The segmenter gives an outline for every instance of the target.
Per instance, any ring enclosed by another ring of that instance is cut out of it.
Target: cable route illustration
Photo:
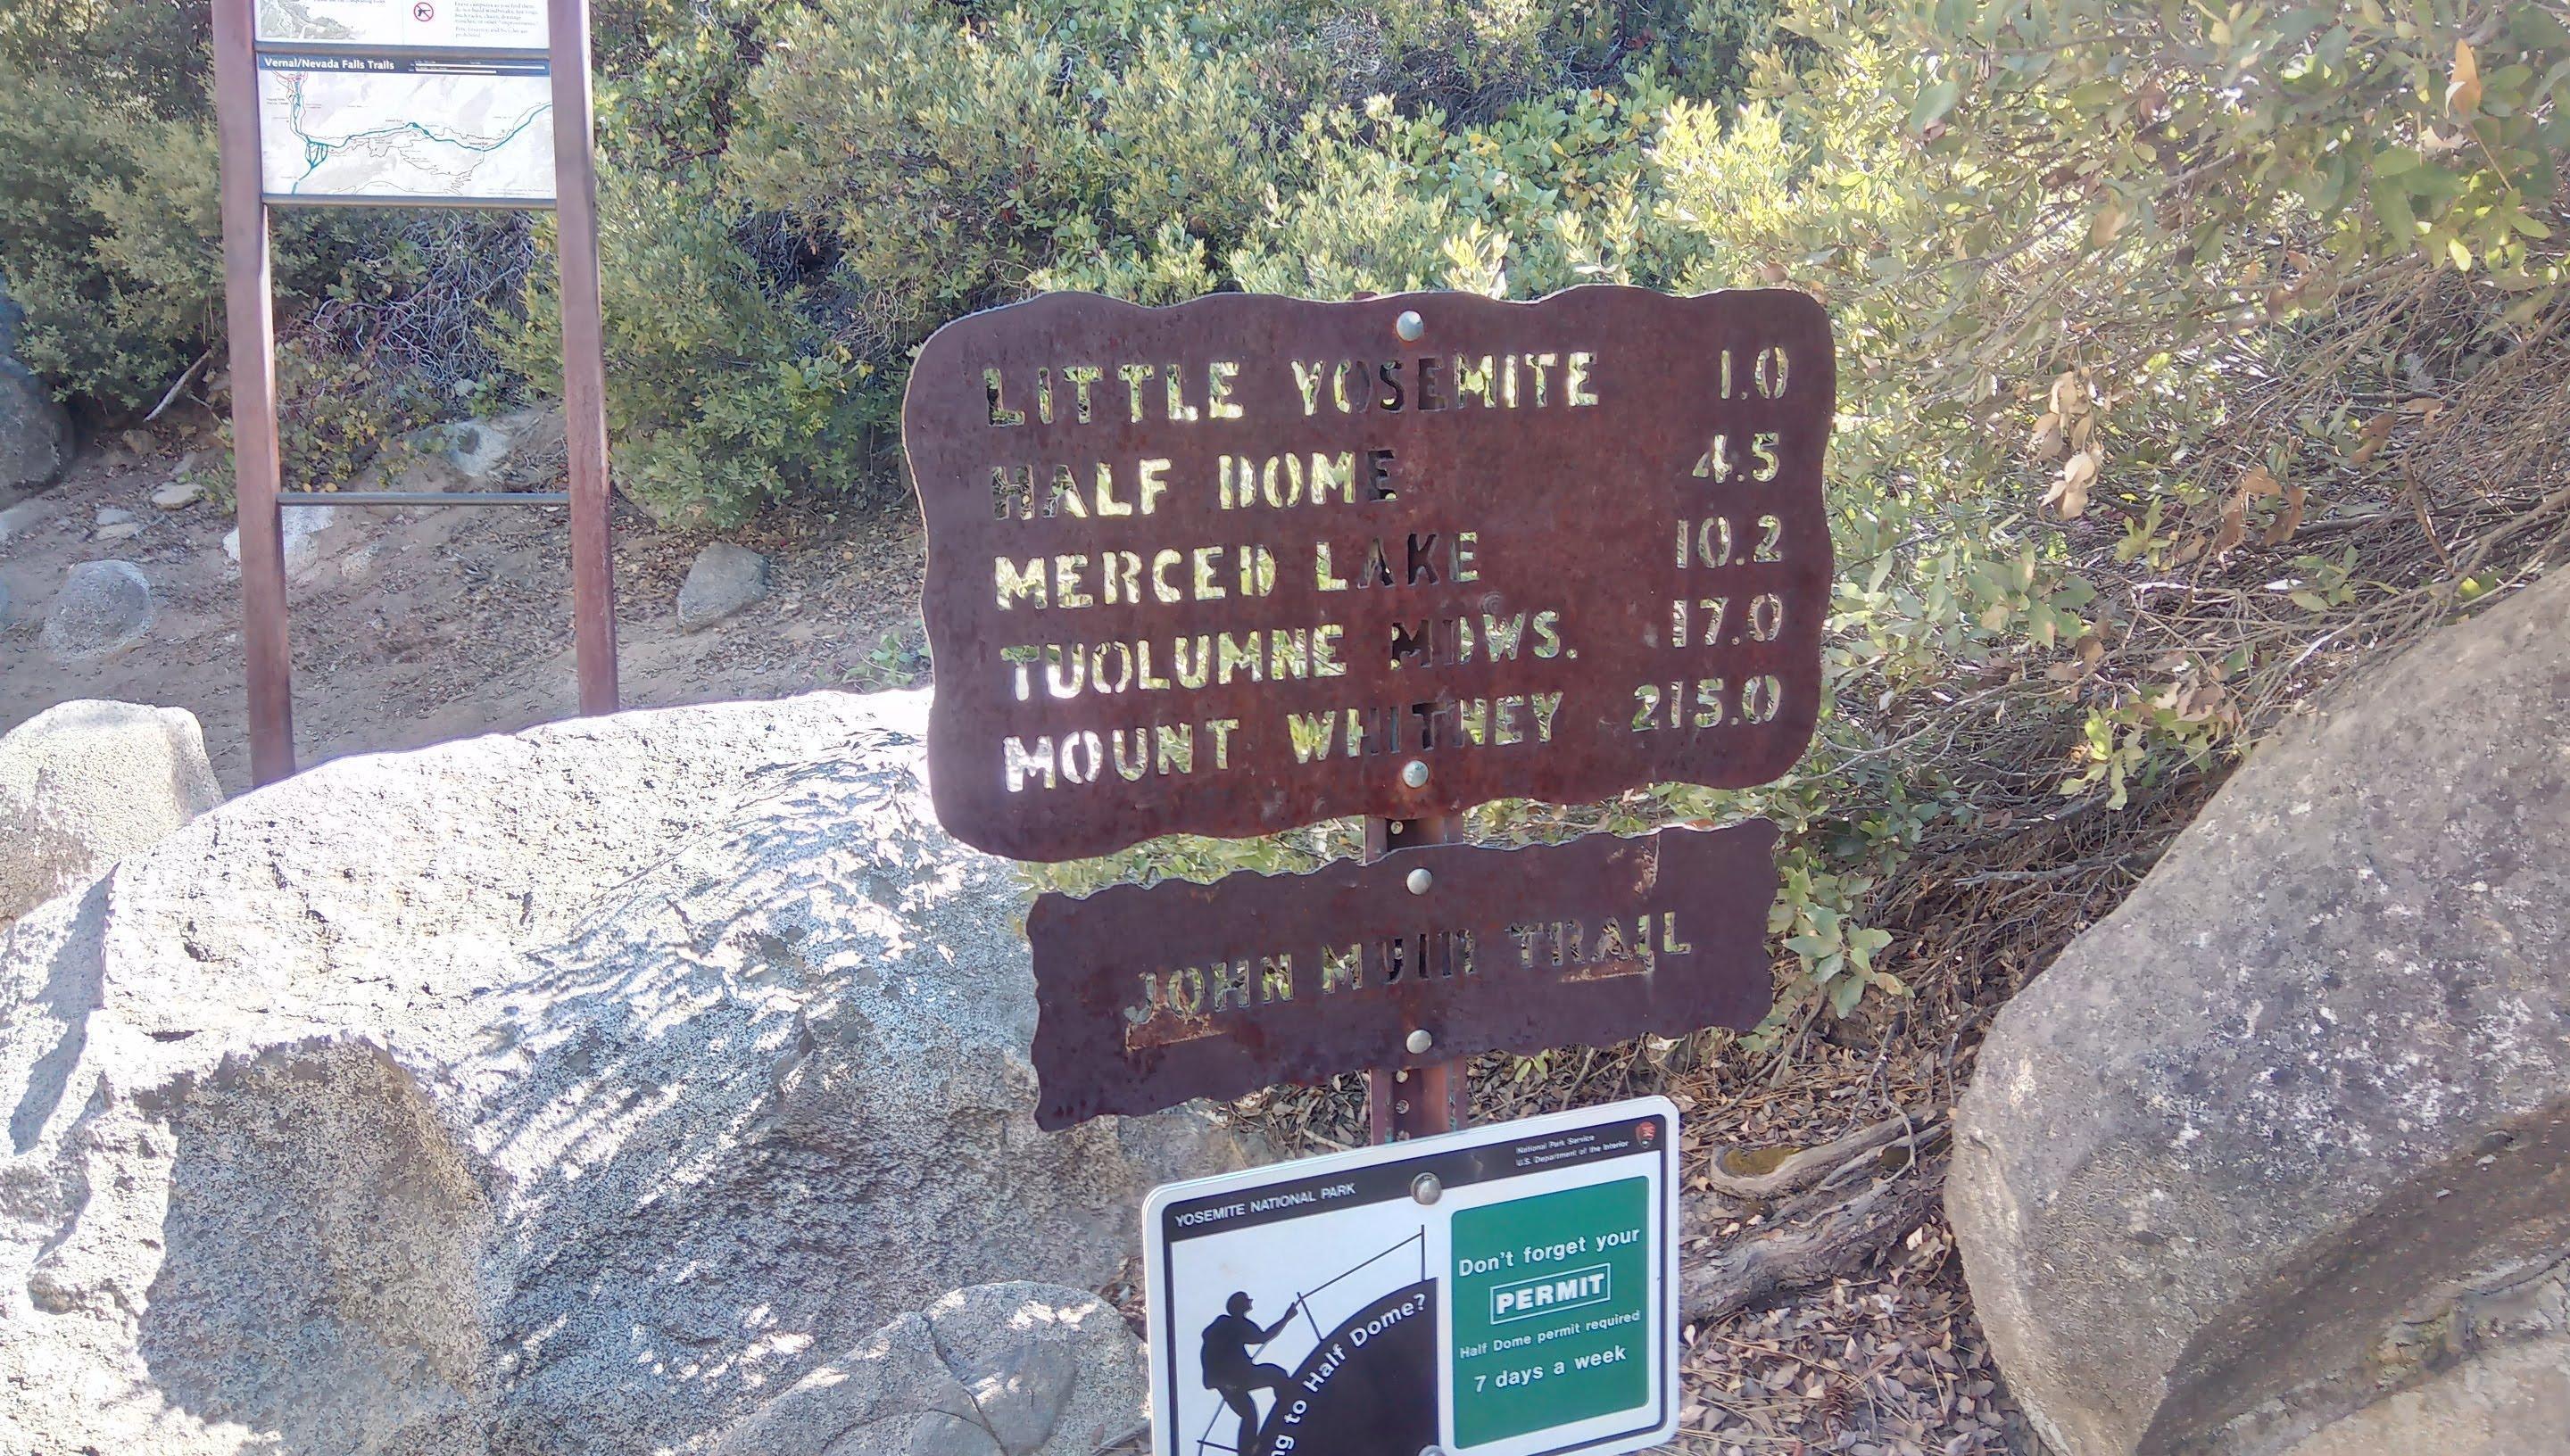
[[[1331,1333],[1324,1328],[1313,1311],[1312,1299],[1370,1267],[1408,1248],[1418,1251],[1420,1285],[1428,1281],[1426,1229],[1421,1230],[1361,1260],[1307,1290],[1295,1290],[1290,1308],[1308,1324],[1315,1354],[1330,1343]],[[1217,1426],[1225,1424],[1228,1411],[1221,1403],[1214,1404],[1193,1442],[1195,1456],[1205,1456],[1209,1452],[1229,1453],[1233,1456],[1255,1456],[1252,1452],[1239,1452],[1234,1445],[1215,1438]],[[1276,1332],[1250,1346],[1247,1353],[1255,1358],[1285,1332],[1282,1323]],[[1269,1428],[1276,1420],[1277,1412],[1271,1408],[1257,1425]],[[1381,1298],[1381,1289],[1371,1295],[1360,1295],[1359,1314],[1368,1301]],[[1263,1438],[1254,1445],[1263,1449],[1267,1441]]]
[[[265,190],[272,196],[312,200],[404,199],[523,203],[550,200],[553,190],[552,105],[549,78],[542,61],[462,64],[407,59],[261,56],[261,134]]]

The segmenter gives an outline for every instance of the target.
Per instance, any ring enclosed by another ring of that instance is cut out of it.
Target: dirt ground
[[[557,508],[376,510],[365,570],[290,589],[298,761],[410,747],[567,716],[574,708],[567,533]],[[0,732],[67,698],[102,697],[183,707],[198,715],[226,793],[248,788],[236,570],[221,546],[231,518],[211,501],[164,513],[148,501],[195,454],[213,456],[211,423],[201,418],[92,449],[0,547]],[[1912,1456],[2030,1452],[2037,1448],[1996,1373],[1932,1191],[1943,1160],[1924,1158],[1903,1176],[1923,1180],[1921,1216],[1861,1268],[1782,1299],[1687,1327],[1680,1450],[1698,1456],[1825,1452]],[[630,707],[782,695],[823,687],[871,688],[925,681],[917,601],[925,550],[914,513],[879,503],[805,506],[772,512],[729,538],[770,559],[770,593],[746,611],[690,636],[674,623],[678,583],[706,537],[665,531],[622,504],[615,519],[621,684]],[[1499,1118],[1648,1091],[1668,1091],[1686,1110],[1690,1257],[1759,1233],[1772,1211],[1724,1198],[1702,1175],[1716,1152],[1813,1148],[1887,1115],[1950,1106],[1962,1068],[1926,1038],[1849,1026],[1750,1066],[1734,1051],[1688,1069],[1645,1067],[1632,1046],[1555,1059],[1530,1083],[1490,1057],[1477,1070],[1477,1118]],[[157,613],[146,638],[113,658],[58,664],[38,644],[44,615],[71,564],[110,557],[133,561],[151,580]],[[1346,1077],[1329,1087],[1261,1093],[1239,1109],[1296,1152],[1322,1152],[1362,1137],[1362,1095]],[[129,510],[144,529],[130,541],[98,540],[99,509]],[[561,489],[553,480],[518,480],[519,488]],[[1105,1291],[1132,1305],[1137,1288]]]
[[[297,763],[526,727],[575,710],[566,513],[557,508],[370,509],[365,525],[374,549],[356,580],[332,571],[289,590]],[[214,455],[210,424],[202,418],[158,427],[135,449],[120,439],[92,447],[58,485],[32,496],[0,498],[0,510],[29,500],[36,519],[0,544],[0,732],[69,698],[109,698],[187,708],[201,719],[215,772],[229,794],[248,788],[237,571],[221,546],[232,519],[212,501],[165,513],[147,500],[194,454]],[[769,557],[771,590],[762,602],[693,635],[675,627],[677,587],[705,536],[668,532],[620,502],[614,521],[622,697],[636,707],[907,684],[922,677],[917,599],[924,548],[914,512],[875,505],[812,505],[769,513],[729,538]],[[130,560],[150,578],[156,615],[145,639],[113,657],[57,663],[38,644],[44,616],[72,564],[106,558]],[[131,540],[100,542],[94,522],[101,507],[131,511],[144,530]]]

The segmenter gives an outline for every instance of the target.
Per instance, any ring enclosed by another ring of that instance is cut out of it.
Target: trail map
[[[551,81],[545,61],[530,59],[452,59],[265,53],[258,58],[263,190],[271,201],[414,202],[521,205],[550,202],[555,194]]]

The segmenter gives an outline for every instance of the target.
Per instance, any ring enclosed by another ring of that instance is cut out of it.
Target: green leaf
[[[2570,49],[2570,26],[2543,6],[2535,4],[2517,4],[2506,7],[2508,13],[2507,29],[2510,38],[2528,50],[2549,50]]]
[[[1854,977],[1848,977],[1831,985],[1827,994],[1834,1013],[1843,1017],[1851,1013],[1862,997],[1865,987],[1862,981]]]
[[[1909,120],[1910,130],[1924,133],[1928,128],[1943,118],[1958,102],[1960,91],[1959,78],[1947,77],[1923,90],[1914,101]]]

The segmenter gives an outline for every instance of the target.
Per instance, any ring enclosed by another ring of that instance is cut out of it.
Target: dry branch
[[[1681,1278],[1681,1311],[1687,1321],[1703,1323],[1772,1301],[1783,1294],[1861,1272],[1893,1242],[1930,1217],[1942,1182],[1943,1159],[1931,1157],[1946,1141],[1943,1119],[1896,1117],[1790,1159],[1767,1178],[1781,1189],[1787,1183],[1807,1192],[1779,1215],[1774,1225],[1693,1260]],[[1845,1193],[1861,1169],[1881,1167],[1892,1148],[1907,1151],[1898,1167]]]
[[[1855,1160],[1900,1140],[1915,1129],[1924,1129],[1932,1120],[1923,1117],[1896,1117],[1853,1132],[1833,1141],[1792,1154],[1764,1173],[1736,1172],[1746,1155],[1741,1149],[1718,1149],[1705,1176],[1711,1191],[1730,1198],[1764,1205],[1803,1192]]]

